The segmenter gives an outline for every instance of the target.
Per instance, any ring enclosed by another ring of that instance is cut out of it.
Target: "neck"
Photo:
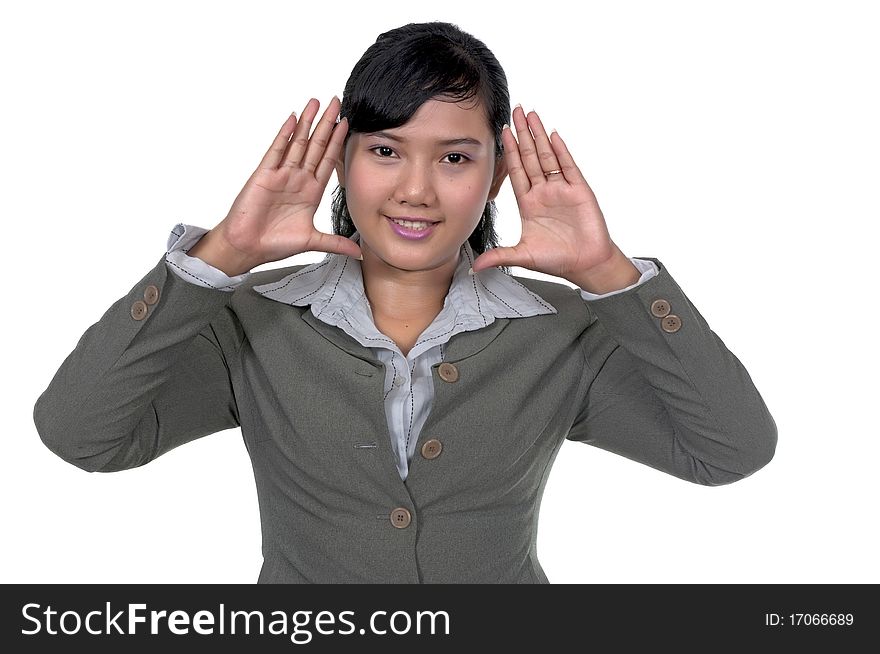
[[[393,267],[381,259],[371,250],[361,244],[364,257],[361,265],[364,288],[373,314],[395,320],[407,321],[432,320],[441,311],[458,263],[457,257],[446,261],[436,268],[425,270],[411,271]]]

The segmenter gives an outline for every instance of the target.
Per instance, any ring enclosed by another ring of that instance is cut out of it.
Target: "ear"
[[[344,156],[343,159],[338,160],[335,167],[337,177],[339,186],[344,189],[345,187],[344,161]]]
[[[488,200],[494,200],[499,192],[502,185],[508,174],[506,159],[502,154],[502,157],[496,159],[495,168],[492,184],[491,184],[488,196]]]

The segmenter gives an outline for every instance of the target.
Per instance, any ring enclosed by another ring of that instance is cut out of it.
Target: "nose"
[[[433,204],[436,198],[431,168],[430,164],[412,163],[401,167],[394,192],[394,200],[398,203],[406,203],[413,206]]]

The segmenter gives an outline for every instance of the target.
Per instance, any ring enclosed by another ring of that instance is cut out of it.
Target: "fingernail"
[[[554,128],[551,130],[551,134],[557,132],[557,130],[558,129]]]
[[[502,128],[502,131],[510,128],[508,124],[504,124]]]
[[[362,254],[357,257],[357,260],[361,261],[363,260],[363,256]]]
[[[518,103],[518,104],[515,105],[514,110],[517,108],[522,108],[522,105]]]
[[[475,274],[472,267],[470,267],[468,271],[468,275],[473,275]]]

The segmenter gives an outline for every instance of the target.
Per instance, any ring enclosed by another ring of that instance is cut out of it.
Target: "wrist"
[[[199,259],[230,277],[234,277],[249,271],[255,265],[234,248],[228,244],[215,228],[202,236],[199,240],[186,254]]]
[[[579,272],[565,278],[581,289],[596,295],[600,295],[626,288],[638,282],[641,277],[641,273],[626,256],[615,246],[615,253],[606,261],[586,271]]]

